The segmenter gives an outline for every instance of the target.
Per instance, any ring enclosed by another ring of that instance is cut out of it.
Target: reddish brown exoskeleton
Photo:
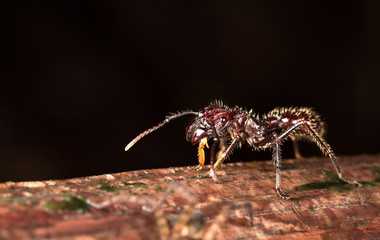
[[[143,137],[161,127],[172,120],[185,115],[195,115],[187,127],[186,132],[186,137],[193,145],[198,144],[199,164],[198,169],[204,165],[205,159],[204,148],[208,146],[208,141],[212,139],[209,175],[216,181],[217,177],[215,170],[232,151],[235,147],[240,147],[246,142],[256,150],[263,150],[269,148],[273,150],[273,159],[276,171],[276,183],[275,188],[280,197],[288,199],[290,197],[283,193],[280,186],[280,164],[281,160],[280,151],[280,144],[289,138],[294,142],[295,156],[300,157],[296,141],[302,139],[309,140],[316,143],[324,155],[329,157],[340,179],[350,184],[361,185],[359,182],[346,179],[342,174],[337,159],[330,146],[322,137],[325,131],[324,124],[319,115],[310,108],[276,108],[267,114],[260,116],[244,109],[239,107],[229,108],[220,102],[216,101],[198,112],[186,111],[171,115],[162,122],[150,129],[140,134],[126,146],[125,152]],[[220,149],[217,154],[215,153],[218,143]]]

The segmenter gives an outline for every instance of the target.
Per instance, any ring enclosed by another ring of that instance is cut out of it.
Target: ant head
[[[218,133],[218,135],[226,130],[228,126],[230,126],[233,119],[232,114],[228,107],[223,106],[218,104],[213,104],[208,106],[203,110],[199,112],[197,117],[192,120],[189,124],[186,129],[186,139],[193,144],[199,143],[204,137],[211,138],[218,137],[214,135]]]

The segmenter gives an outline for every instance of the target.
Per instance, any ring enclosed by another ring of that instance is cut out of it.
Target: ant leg
[[[213,144],[211,148],[210,159],[210,170],[208,174],[208,175],[212,177],[214,181],[218,180],[217,176],[215,172],[215,164],[214,166],[215,158],[215,150],[217,143],[218,145],[219,140],[216,138],[215,137]]]
[[[294,154],[296,159],[302,159],[303,157],[300,153],[299,149],[299,145],[297,141],[295,136],[291,136],[291,139],[293,144]]]
[[[279,139],[277,135],[278,134],[274,134],[275,144],[273,148],[273,154],[272,158],[273,158],[276,171],[276,183],[275,187],[276,191],[281,198],[285,199],[289,199],[290,197],[282,191],[280,186],[281,180],[280,169],[281,163],[281,151],[279,145]]]
[[[204,164],[205,160],[205,153],[204,151],[205,145],[208,149],[209,147],[207,141],[208,141],[207,136],[200,141],[198,149],[198,153],[199,165],[194,169],[197,171],[201,170]]]
[[[208,174],[206,175],[213,177],[211,178],[215,181],[218,180],[217,176],[215,172],[214,161],[215,163],[215,151],[216,145],[220,142],[219,137],[215,128],[213,121],[210,121],[210,123],[212,127],[214,135],[214,140],[213,144],[211,148],[210,159],[210,170]],[[206,141],[207,143],[207,140]]]
[[[225,152],[224,149],[226,148],[224,140],[220,140],[217,138],[214,139],[214,142],[211,148],[210,168],[210,170],[208,174],[210,176],[215,180],[217,180],[217,176],[215,172],[215,170],[222,162],[225,158],[232,150],[237,141],[238,137],[233,140],[233,141],[227,149]],[[215,164],[215,149],[218,142],[220,142],[221,149],[217,154],[217,160]]]
[[[238,137],[237,135],[236,137],[231,143],[227,149],[227,150],[223,152],[223,153],[219,155],[217,161],[214,165],[214,168],[217,168],[223,161],[228,155],[232,150],[236,144],[238,139],[240,139],[239,135]]]
[[[216,156],[216,159],[219,159],[222,153],[226,150],[227,146],[226,145],[226,141],[225,139],[221,139],[220,141],[219,150]]]
[[[310,125],[303,121],[300,121],[284,132],[279,136],[277,141],[279,142],[286,138],[289,134],[297,128],[301,126],[304,133],[310,135],[314,140],[315,141],[322,152],[322,153],[330,158],[339,178],[343,181],[347,183],[352,184],[359,186],[362,186],[362,184],[354,180],[349,180],[344,177],[340,169],[337,159],[330,146]],[[273,143],[272,142],[269,146],[273,145]]]
[[[343,181],[347,183],[352,184],[359,186],[362,186],[362,184],[354,180],[349,180],[344,177],[340,169],[338,161],[336,157],[329,144],[313,129],[307,124],[305,123],[306,128],[310,135],[312,135],[317,143],[323,154],[324,154],[330,158],[339,178]]]

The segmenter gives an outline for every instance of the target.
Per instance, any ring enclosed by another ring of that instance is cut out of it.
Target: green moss
[[[363,186],[371,187],[375,187],[379,185],[378,184],[375,180],[374,182],[360,182],[364,185]]]
[[[141,187],[139,188],[143,189],[147,188],[147,185],[143,183],[139,182],[123,182],[123,184],[121,185],[113,186],[109,184],[108,180],[103,179],[103,180],[100,181],[100,187],[99,189],[104,191],[111,192],[115,192],[128,188],[137,187]]]
[[[118,188],[117,186],[111,186],[108,182],[108,181],[104,179],[100,181],[100,187],[99,189],[104,191],[111,192],[115,192],[119,189]]]
[[[138,192],[140,192],[140,194],[144,195],[148,195],[148,192],[146,190],[148,189],[144,188],[140,188],[139,187]]]
[[[227,180],[223,179],[223,180],[220,179],[214,183],[219,184],[223,184],[228,183],[233,181],[231,180]]]
[[[307,208],[309,211],[314,213],[315,212],[316,212],[315,208],[312,206],[308,206]]]
[[[296,187],[296,191],[304,191],[317,189],[321,189],[328,188],[335,185],[335,183],[329,182],[325,182],[315,181],[317,182],[313,182]]]
[[[24,203],[26,200],[26,198],[24,197],[17,196],[19,197],[7,197],[0,199],[0,203]]]
[[[334,172],[326,170],[321,170],[322,174],[324,174],[326,177],[328,182],[342,182],[344,183]]]
[[[310,171],[303,171],[299,173],[301,174],[299,175],[308,176],[312,174]]]
[[[370,168],[372,172],[375,177],[375,178],[374,182],[379,183],[380,183],[380,168],[378,167],[372,167]]]
[[[364,226],[368,226],[368,222],[367,222],[363,220],[357,220],[355,226],[358,227]]]
[[[298,191],[304,191],[308,190],[321,189],[330,188],[334,191],[339,192],[344,191],[351,190],[355,188],[355,186],[351,184],[349,184],[340,179],[339,178],[334,172],[325,170],[321,170],[322,173],[326,176],[327,180],[326,182],[321,182],[319,181],[313,182],[296,187],[297,192]]]
[[[82,197],[68,196],[64,196],[64,200],[60,202],[50,202],[43,205],[43,208],[50,212],[67,211],[85,212],[86,211],[91,207]]]
[[[139,182],[123,182],[123,185],[126,187],[131,187],[142,186],[146,186],[146,184]]]
[[[155,191],[158,192],[165,192],[166,190],[166,188],[159,185],[156,185],[155,187]]]
[[[355,188],[355,185],[351,184],[348,184],[346,183],[344,184],[332,186],[332,191],[337,192],[347,191],[351,190]]]
[[[297,205],[299,205],[299,199],[297,198],[291,198],[290,201],[291,201]]]

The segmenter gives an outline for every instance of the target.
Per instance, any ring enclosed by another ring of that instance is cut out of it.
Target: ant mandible
[[[261,117],[251,111],[239,107],[229,108],[220,101],[215,101],[199,112],[189,111],[185,111],[173,114],[157,125],[147,130],[139,135],[126,146],[125,151],[129,150],[133,145],[143,137],[161,127],[172,120],[187,115],[194,115],[196,116],[188,125],[186,129],[186,139],[194,145],[199,144],[198,150],[199,162],[198,169],[203,167],[205,160],[204,148],[208,146],[208,140],[213,140],[210,156],[210,172],[207,174],[217,181],[217,176],[215,170],[232,151],[236,147],[240,147],[246,142],[256,150],[263,150],[269,148],[273,150],[273,159],[276,172],[276,181],[275,188],[280,197],[289,200],[289,196],[282,191],[280,185],[280,164],[281,160],[280,151],[280,146],[282,142],[290,138],[294,143],[295,157],[300,157],[296,141],[302,139],[309,140],[316,143],[324,155],[330,158],[339,178],[347,183],[362,186],[358,181],[345,179],[341,171],[337,159],[329,144],[323,138],[325,131],[324,123],[316,112],[309,108],[302,107],[276,108]],[[220,149],[215,156],[215,151],[218,144],[220,145]]]

